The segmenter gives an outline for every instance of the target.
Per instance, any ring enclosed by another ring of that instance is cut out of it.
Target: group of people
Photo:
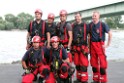
[[[107,67],[107,61],[105,53],[105,48],[109,46],[111,41],[112,34],[107,24],[106,24],[98,19],[100,19],[100,14],[98,11],[94,11],[92,17],[92,21],[90,24],[86,24],[83,20],[82,22],[82,16],[80,12],[75,13],[75,20],[72,24],[66,21],[67,17],[67,11],[65,10],[61,10],[59,16],[60,14],[60,22],[56,24],[55,22],[54,24],[54,19],[55,17],[53,13],[49,13],[48,16],[48,20],[46,23],[42,18],[43,12],[39,9],[38,8],[35,12],[35,20],[30,22],[28,29],[27,38],[27,43],[26,48],[27,50],[22,59],[22,66],[25,71],[22,77],[22,83],[34,83],[32,82],[38,79],[38,83],[44,83],[42,82],[49,83],[72,83],[72,78],[75,71],[76,69],[76,76],[77,82],[86,83],[88,83],[88,70],[89,63],[88,54],[90,54],[90,63],[92,67],[93,75],[93,83],[107,83],[107,75],[106,71]],[[108,33],[108,40],[107,44],[105,44],[105,33]],[[73,61],[75,65],[75,69],[72,65]]]

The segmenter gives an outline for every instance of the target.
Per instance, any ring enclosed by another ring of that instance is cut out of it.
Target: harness
[[[59,58],[56,57],[55,54],[53,56],[53,50],[51,48],[50,53],[50,63],[52,63],[51,66],[51,70],[54,74],[55,78],[58,78],[58,72],[61,65],[60,60],[62,60],[62,48],[60,48],[59,51]]]
[[[30,49],[30,52],[28,56],[28,65],[31,69],[36,68],[38,68],[40,65],[45,64],[46,64],[46,61],[44,57],[44,53],[43,48],[40,52],[41,56],[41,58],[38,63],[38,56],[36,59],[35,63],[33,64],[29,61],[32,55],[33,57],[34,55],[33,49]],[[39,57],[40,57],[40,56],[39,55]]]
[[[104,42],[102,40],[102,22],[100,22],[99,35],[100,41],[97,42],[100,42],[101,48],[104,55],[106,56],[106,55],[102,46],[102,45]],[[91,39],[92,35],[91,37],[92,33],[92,30],[93,22],[90,26],[90,37],[91,35],[90,39],[90,43],[92,42]],[[91,47],[89,48],[91,49]],[[90,45],[90,46],[91,46],[92,45]],[[91,51],[92,50],[90,50],[90,51]]]
[[[102,40],[102,22],[100,22],[99,35],[100,40]],[[90,26],[90,40],[91,42],[92,33],[92,29],[93,23],[91,23]]]
[[[52,59],[55,58],[56,58],[53,54],[52,50],[50,50],[50,62],[52,62]],[[59,53],[59,59],[62,60],[62,48],[60,48]]]
[[[85,42],[87,38],[86,35],[86,23],[83,24],[83,26],[81,22],[81,27],[84,29],[84,40]],[[76,25],[77,24],[72,24],[73,29]],[[82,34],[82,30],[81,28],[81,32]],[[83,28],[83,27],[84,27],[85,28]]]
[[[81,27],[80,32],[81,30],[81,35],[83,35],[83,39],[84,43],[82,46],[82,44],[80,45],[74,45],[78,43],[77,42],[73,44],[73,48],[72,51],[77,52],[83,52],[83,54],[87,54],[88,52],[88,47],[86,45],[87,38],[86,34],[87,34],[86,30],[87,26],[86,28],[86,23],[81,23]],[[72,24],[72,26],[73,28],[76,27],[76,24]],[[84,34],[82,34],[83,32],[82,28],[83,30],[84,28]],[[81,42],[81,41],[82,40],[78,41]],[[74,30],[75,29],[73,29],[73,30]]]
[[[45,40],[44,36],[45,32],[45,21],[43,21],[43,23],[41,27],[41,32],[42,38],[41,36],[41,41],[44,41]],[[30,24],[30,32],[32,35],[33,30],[32,32],[33,26],[33,22],[35,21],[31,21]]]
[[[68,22],[65,22],[64,26],[62,27],[64,30],[64,40],[60,40],[62,44],[68,43],[68,38],[69,38],[67,33],[67,29],[66,26]],[[61,23],[58,24],[59,35],[61,38],[62,33],[61,35],[62,31],[61,33],[60,28]]]

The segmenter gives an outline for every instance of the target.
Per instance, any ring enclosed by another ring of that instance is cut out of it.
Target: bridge
[[[82,14],[83,20],[90,20],[92,16],[93,11],[96,10],[100,12],[101,16],[101,18],[106,17],[117,15],[123,15],[124,13],[124,1],[122,1],[114,3],[101,6],[92,8],[79,11],[73,12],[74,13],[69,13],[67,17],[67,21],[73,21],[74,19],[74,15],[76,12],[80,12]],[[55,16],[55,22],[58,22],[60,19],[58,15],[56,18]]]

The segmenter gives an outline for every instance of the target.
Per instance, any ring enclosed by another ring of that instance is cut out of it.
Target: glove
[[[25,70],[26,75],[27,74],[31,73],[29,69],[27,67]]]
[[[70,52],[70,48],[68,46],[66,49],[67,54],[68,53]]]

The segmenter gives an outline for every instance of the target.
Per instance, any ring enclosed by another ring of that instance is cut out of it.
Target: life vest
[[[42,21],[41,30],[41,34],[39,34],[41,38],[41,42],[45,42],[45,21]],[[30,32],[32,39],[34,35],[34,34],[37,35],[34,33],[33,33],[32,29],[33,31],[33,27],[34,21],[31,21],[30,24]]]

